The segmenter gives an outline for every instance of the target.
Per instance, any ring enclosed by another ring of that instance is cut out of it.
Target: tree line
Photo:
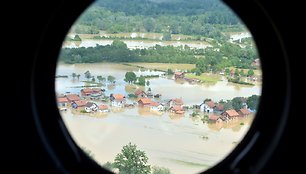
[[[242,48],[235,44],[225,42],[212,48],[200,49],[192,49],[187,46],[181,46],[177,47],[171,46],[162,46],[158,45],[145,49],[140,49],[130,50],[124,42],[119,40],[114,40],[112,44],[104,46],[98,45],[96,47],[62,48],[59,58],[59,61],[70,64],[79,63],[115,62],[138,62],[161,63],[179,63],[196,64],[196,68],[192,71],[201,73],[206,72],[215,72],[220,71],[228,67],[244,68],[248,69],[253,68],[250,63],[257,57],[257,53],[254,47],[249,46]]]
[[[241,23],[236,15],[224,5],[220,1],[210,0],[173,1],[158,3],[150,1],[134,0],[127,2],[124,0],[119,0],[115,1],[111,0],[106,0],[102,1],[98,1],[84,13],[80,17],[72,31],[77,33],[96,34],[101,30],[107,31],[109,33],[132,32],[149,32],[177,34],[194,35],[199,35],[211,38],[219,39],[223,37],[221,31],[232,30],[230,31],[237,30],[242,31],[243,29]]]

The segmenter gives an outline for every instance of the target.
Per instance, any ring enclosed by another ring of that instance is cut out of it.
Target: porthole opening
[[[241,20],[226,6],[220,1],[209,0],[179,1],[157,0],[145,1],[113,1],[99,0],[90,6],[79,18],[71,28],[62,46],[57,65],[55,83],[56,99],[61,116],[74,141],[95,161],[103,167],[115,173],[161,173],[199,173],[207,170],[222,161],[241,141],[249,129],[256,114],[261,93],[262,81],[262,74],[259,55],[251,34]]]

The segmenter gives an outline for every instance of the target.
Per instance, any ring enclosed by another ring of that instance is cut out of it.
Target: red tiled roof
[[[217,105],[216,106],[217,110],[222,111],[224,110],[224,105],[220,104],[219,104]]]
[[[183,110],[179,110],[174,112],[177,114],[184,114],[185,111]]]
[[[208,102],[204,102],[211,108],[214,108],[216,106],[214,102],[212,101],[206,101]]]
[[[248,109],[244,108],[242,108],[241,110],[240,108],[240,112],[244,115],[246,115],[250,114],[250,111]]]
[[[142,98],[138,100],[138,102],[142,102],[143,105],[149,105],[152,101],[148,98]]]
[[[87,103],[87,101],[83,100],[79,100],[77,101],[73,101],[79,106],[77,107],[82,107],[86,105]]]
[[[120,101],[124,100],[124,95],[122,94],[113,94],[114,99],[118,101]]]
[[[219,116],[214,114],[210,114],[212,115],[209,115],[209,119],[215,121],[221,116]]]
[[[93,89],[87,88],[80,90],[83,91],[85,93],[92,93],[93,91]]]
[[[181,72],[175,72],[175,75],[179,76],[185,73]]]
[[[68,101],[69,100],[65,97],[59,97],[58,99],[57,97],[57,102],[60,103],[67,103]]]
[[[176,112],[179,111],[182,111],[183,110],[181,106],[177,105],[173,106],[170,108]]]
[[[108,109],[108,106],[103,104],[99,106],[99,109],[104,110]]]
[[[231,110],[224,111],[231,117],[238,116],[240,115],[233,109]]]
[[[79,96],[75,94],[67,94],[66,96],[69,101],[76,101],[80,100]]]
[[[171,100],[174,102],[175,102],[176,105],[183,105],[183,103],[182,99],[176,98]]]
[[[160,104],[156,102],[154,102],[153,101],[148,105],[151,106],[158,106]]]
[[[142,93],[146,93],[142,90],[140,89],[138,89],[135,91],[135,95],[138,95]]]

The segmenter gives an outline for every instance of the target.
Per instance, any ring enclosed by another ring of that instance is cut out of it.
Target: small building
[[[77,94],[67,94],[66,97],[70,103],[71,102],[72,102],[81,100]]]
[[[99,109],[98,105],[92,102],[87,102],[85,106],[85,111],[89,113],[90,112],[95,112]]]
[[[81,90],[81,94],[83,97],[90,96],[94,94],[98,94],[102,95],[103,92],[102,89],[98,88],[86,88]]]
[[[175,79],[182,78],[180,79],[184,78],[185,73],[183,72],[175,72],[174,75]]]
[[[246,116],[251,114],[251,113],[247,108],[243,108],[238,111],[238,112],[240,116]]]
[[[223,121],[220,117],[219,115],[214,114],[210,114],[208,117],[209,121],[212,122],[222,122]]]
[[[138,104],[141,106],[148,106],[153,102],[148,98],[142,98],[138,100]]]
[[[152,102],[147,106],[150,106],[150,110],[155,111],[164,111],[164,106],[161,104],[156,102]]]
[[[78,101],[73,101],[71,105],[73,107],[71,108],[78,109],[76,108],[80,109],[78,108],[84,108],[86,106],[87,102],[88,101],[82,100],[76,100]]]
[[[176,105],[181,106],[184,104],[182,100],[183,99],[177,98],[170,100],[169,103],[170,108],[171,107]]]
[[[67,107],[67,106],[69,102],[67,98],[65,97],[58,97],[57,99],[57,103],[58,107]]]
[[[221,115],[227,118],[228,119],[233,119],[239,116],[239,114],[233,109],[225,111],[221,114]]]
[[[214,102],[212,101],[207,101],[205,102],[200,105],[200,109],[202,112],[206,112],[210,113],[214,112],[214,110],[216,106]]]
[[[142,91],[144,90],[138,89],[137,89],[134,94],[139,98],[147,98],[148,97],[146,93],[147,92]]]
[[[107,105],[103,104],[99,106],[99,110],[97,111],[102,112],[106,113],[104,112],[110,112],[110,111]]]
[[[170,111],[175,113],[178,114],[184,114],[185,112],[182,107],[183,106],[177,105],[173,105],[175,106],[170,107]]]
[[[110,97],[111,102],[112,106],[117,107],[123,107],[126,102],[126,97],[122,94],[111,94]]]

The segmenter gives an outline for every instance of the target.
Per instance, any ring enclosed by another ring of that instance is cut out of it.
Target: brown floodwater
[[[65,112],[61,112],[63,119],[70,133],[79,146],[88,149],[94,154],[93,158],[101,165],[109,161],[113,162],[116,154],[120,153],[122,147],[130,142],[137,145],[138,149],[145,151],[149,159],[149,164],[168,168],[174,174],[198,173],[213,166],[219,162],[231,152],[244,136],[248,130],[252,122],[254,115],[226,123],[203,123],[199,116],[191,117],[190,115],[192,111],[188,111],[183,115],[166,112],[152,112],[148,108],[135,106],[134,108],[110,108],[111,112],[105,113],[83,114],[79,112],[69,110]],[[247,97],[254,94],[261,95],[261,86],[256,85],[251,87],[235,85],[228,83],[225,79],[214,84],[191,84],[182,81],[178,82],[173,79],[164,77],[150,79],[150,87],[153,93],[159,93],[163,95],[160,100],[176,98],[182,98],[185,105],[199,104],[206,98],[210,98],[215,101],[222,99],[230,99],[238,96]],[[93,64],[76,64],[72,65],[58,64],[56,75],[68,75],[70,78],[56,78],[55,82],[56,88],[56,93],[61,94],[68,92],[79,94],[82,85],[85,85],[84,80],[84,74],[88,69],[93,76],[101,75],[104,77],[111,75],[116,78],[116,85],[105,84],[102,88],[106,88],[106,94],[115,93],[121,93],[125,95],[133,92],[140,87],[136,85],[128,85],[123,80],[124,76],[127,71],[133,71],[138,75],[161,74],[161,72],[151,71],[141,71],[137,68],[120,64],[102,63],[97,63]],[[71,74],[76,73],[81,75],[81,79],[72,79]],[[141,87],[146,91],[149,87]],[[101,101],[96,103],[101,105]]]

